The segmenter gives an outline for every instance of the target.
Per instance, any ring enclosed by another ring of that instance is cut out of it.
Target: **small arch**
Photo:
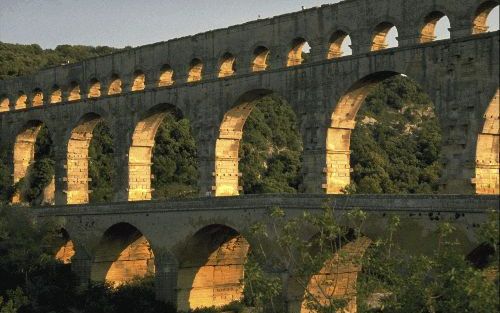
[[[235,72],[236,68],[235,67],[235,57],[230,53],[225,53],[221,58],[219,70],[218,77],[221,78],[232,76]]]
[[[88,98],[96,98],[101,96],[101,85],[100,81],[95,78],[93,78],[92,80],[91,78],[90,84],[88,96]]]
[[[60,231],[60,235],[58,239],[59,246],[57,251],[55,254],[55,259],[63,263],[64,264],[71,264],[72,259],[75,254],[75,247],[73,242],[70,238],[69,234],[65,229],[61,229]]]
[[[484,115],[484,124],[480,134],[478,136],[476,151],[476,159],[475,178],[472,180],[475,185],[476,194],[500,194],[500,89],[497,90]]]
[[[145,89],[145,73],[140,70],[138,70],[134,72],[134,78],[133,83],[131,89],[131,91],[141,91]]]
[[[10,110],[10,101],[8,97],[4,95],[0,96],[0,112],[6,112]]]
[[[27,106],[27,102],[28,98],[26,94],[22,91],[19,91],[17,101],[16,99],[15,108],[16,110],[23,109],[25,109]]]
[[[268,61],[270,50],[267,48],[263,46],[258,46],[254,51],[254,58],[252,66],[252,71],[254,72],[265,71],[268,67]]]
[[[346,32],[339,30],[332,35],[330,39],[330,45],[327,57],[329,59],[333,59],[352,54],[352,49],[351,51],[350,45],[352,44],[350,36]]]
[[[66,190],[67,204],[81,204],[89,202],[89,178],[88,174],[89,170],[89,148],[92,138],[94,129],[103,119],[98,114],[92,113],[88,113],[81,118],[76,127],[72,131],[67,146],[67,164],[66,168],[67,186]]]
[[[160,75],[158,85],[160,87],[172,86],[174,83],[173,75],[174,77],[174,72],[171,66],[167,64],[168,65],[163,65],[160,71]]]
[[[431,42],[437,40],[441,40],[450,38],[450,34],[449,30],[450,26],[450,22],[447,16],[442,12],[438,11],[434,11],[427,15],[424,21],[424,25],[421,31],[420,38],[420,43],[424,43]]]
[[[72,81],[70,84],[68,97],[68,101],[76,101],[81,99],[81,93],[79,84],[75,81]]]
[[[190,62],[187,80],[187,82],[193,82],[200,81],[202,78],[203,64],[201,60],[197,58],[195,58]]]
[[[108,89],[108,95],[113,95],[120,94],[122,91],[122,82],[118,75],[117,74],[113,74],[111,77],[111,81],[109,86]]]
[[[128,223],[118,223],[107,229],[101,239],[95,251],[91,269],[91,280],[97,282],[106,282],[111,284],[112,286],[117,287],[138,278],[142,278],[155,273],[154,254],[150,244],[146,237],[135,227]]]
[[[248,242],[239,232],[232,228],[224,225],[216,224],[204,227],[191,237],[182,252],[179,266],[177,287],[178,293],[177,298],[178,310],[183,311],[213,306],[220,307],[243,298],[243,285],[241,281],[244,276],[244,266],[250,246]]]
[[[51,92],[50,101],[51,104],[54,104],[62,102],[62,92],[61,88],[57,85],[54,85],[52,88]]]
[[[306,40],[303,38],[297,38],[292,41],[292,49],[289,51],[288,56],[287,63],[287,67],[299,65],[303,64],[305,61],[304,54],[310,52],[310,47]]]
[[[42,106],[43,104],[43,100],[44,98],[42,90],[38,88],[36,88],[33,92],[32,105],[33,107],[38,106]]]
[[[398,47],[397,36],[397,29],[393,23],[387,22],[382,22],[375,27],[374,34],[372,38],[372,42],[371,51],[377,51],[389,48]]]
[[[498,19],[499,5],[498,1],[485,1],[480,5],[476,11],[473,22],[473,27],[472,34],[478,34],[498,30]],[[491,28],[493,19],[497,22],[495,29]]]

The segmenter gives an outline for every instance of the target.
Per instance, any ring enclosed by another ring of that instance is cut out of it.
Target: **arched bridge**
[[[288,101],[298,117],[298,124],[304,142],[302,191],[310,193],[339,193],[350,181],[350,135],[355,126],[356,113],[373,86],[388,77],[403,73],[419,83],[435,104],[443,135],[443,163],[442,191],[449,193],[499,194],[499,188],[499,88],[499,32],[486,33],[486,16],[499,1],[462,0],[459,5],[454,1],[443,0],[403,1],[350,1],[339,3],[168,41],[41,71],[33,75],[0,82],[1,106],[1,144],[11,148],[13,183],[24,177],[33,158],[34,142],[41,125],[47,125],[55,146],[55,201],[59,204],[88,203],[88,149],[94,126],[104,119],[115,137],[115,164],[121,170],[116,180],[115,197],[117,201],[151,199],[151,157],[155,134],[166,110],[174,105],[190,120],[198,148],[199,188],[202,195],[226,196],[239,194],[238,151],[244,124],[253,107],[252,101],[270,93],[277,93]],[[445,14],[449,18],[451,39],[433,42],[435,22]],[[386,37],[391,26],[397,26],[399,47],[387,49]],[[348,34],[352,38],[352,56],[341,56],[340,46]],[[302,50],[307,40],[312,52],[304,64]]]
[[[333,208],[340,220],[349,210],[360,209],[367,213],[368,217],[363,228],[365,240],[355,241],[345,247],[347,252],[362,251],[367,248],[366,240],[375,240],[386,234],[389,217],[396,215],[401,218],[401,228],[395,235],[404,248],[414,252],[430,252],[437,247],[436,229],[443,222],[452,223],[457,230],[456,236],[463,244],[463,253],[468,254],[481,244],[477,234],[478,226],[488,220],[488,212],[498,208],[498,196],[405,195],[401,196],[387,195],[255,195],[234,197],[206,197],[187,200],[123,202],[114,204],[59,206],[34,209],[34,214],[41,218],[53,218],[65,231],[57,257],[66,262],[71,262],[72,270],[76,272],[82,280],[108,281],[118,285],[137,276],[154,275],[156,292],[159,299],[174,303],[182,310],[204,306],[223,305],[242,298],[243,266],[249,252],[256,243],[252,241],[251,227],[262,221],[269,221],[269,208],[281,207],[289,217],[300,216],[303,212],[320,213],[326,207]],[[283,282],[289,287],[287,300],[290,312],[298,312],[305,291],[290,283]],[[337,276],[339,288],[346,292],[354,286],[359,268],[350,269],[346,272],[353,278],[346,282]]]
[[[159,298],[176,303],[182,309],[224,304],[241,298],[243,266],[251,244],[244,235],[251,223],[263,219],[269,206],[280,206],[291,215],[307,210],[318,211],[327,200],[342,212],[356,207],[370,212],[366,238],[346,246],[349,253],[361,253],[382,232],[390,214],[400,214],[406,224],[399,238],[410,246],[432,249],[432,244],[421,245],[440,221],[450,221],[455,224],[466,247],[471,249],[479,243],[473,232],[475,226],[486,219],[488,210],[497,209],[499,190],[499,32],[487,32],[486,19],[491,10],[500,4],[498,0],[347,0],[342,2],[132,49],[78,63],[48,68],[33,75],[0,81],[0,145],[11,151],[9,162],[14,184],[25,177],[34,158],[35,141],[42,124],[48,128],[52,137],[56,161],[55,176],[55,206],[32,209],[39,218],[56,217],[64,231],[63,241],[57,255],[84,279],[122,283],[134,277],[154,273]],[[350,139],[358,110],[374,86],[385,79],[403,74],[415,80],[434,102],[443,135],[441,192],[454,195],[390,196],[337,196],[350,181]],[[253,101],[273,92],[286,99],[296,114],[304,145],[301,195],[239,196],[238,152],[245,122],[255,105]],[[197,146],[200,198],[175,201],[151,202],[151,160],[155,135],[165,115],[174,106],[190,121]],[[115,204],[89,204],[88,150],[94,127],[102,121],[108,124],[114,139],[114,160],[118,171],[114,186]],[[288,291],[287,300],[290,312],[308,312],[301,306],[304,290]],[[437,21],[447,15],[451,26],[449,39],[436,41],[434,32]],[[394,25],[398,31],[398,47],[388,47],[386,37]],[[345,274],[346,281],[355,281],[359,268],[347,266]],[[349,35],[353,55],[342,55],[341,47]],[[309,55],[302,54],[307,42],[312,49]],[[352,284],[343,285],[344,294],[351,292]]]

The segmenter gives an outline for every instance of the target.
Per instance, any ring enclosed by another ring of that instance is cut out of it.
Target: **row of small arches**
[[[420,35],[420,44],[449,38],[450,22],[446,15],[439,11],[435,11],[426,16]],[[395,25],[389,22],[382,22],[375,27],[371,45],[371,51],[377,51],[398,46],[397,39],[397,30]],[[330,37],[327,59],[333,59],[352,54],[350,47],[352,40],[347,32],[339,30]],[[473,24],[473,34],[485,33],[489,30],[488,26],[491,13],[494,10],[498,11],[498,4],[494,1],[487,1],[480,6]],[[305,38],[297,38],[291,42],[291,48],[287,56],[287,67],[300,65],[304,63],[304,55],[309,52],[310,46]],[[270,49],[264,46],[259,46],[254,50],[251,71],[256,72],[265,71],[269,66],[269,59]],[[217,77],[221,78],[230,77],[236,73],[236,57],[228,51],[220,59]],[[204,65],[201,59],[195,58],[190,62],[186,82],[191,83],[202,80]],[[160,71],[157,87],[167,87],[175,84],[174,71],[170,65],[164,65]],[[146,89],[146,74],[139,70],[134,72],[132,84],[130,88],[131,92],[140,91]],[[76,81],[72,81],[69,86],[66,97],[66,101],[77,101],[82,99],[81,87]],[[106,94],[110,96],[122,93],[122,81],[117,74],[113,74],[110,81]],[[94,77],[89,83],[87,98],[97,98],[103,95],[101,82]],[[46,102],[52,104],[63,102],[63,90],[55,84],[51,91],[50,97]],[[45,101],[42,89],[38,88],[33,91],[31,102],[31,107],[42,106]],[[17,96],[13,109],[23,109],[28,107],[28,96],[21,90]],[[0,100],[0,112],[11,110],[8,96],[2,96]],[[442,30],[437,33],[437,29]]]

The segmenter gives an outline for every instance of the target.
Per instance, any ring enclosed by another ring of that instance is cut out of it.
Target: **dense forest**
[[[379,84],[367,98],[357,117],[357,125],[352,135],[351,151],[352,184],[346,187],[347,193],[432,193],[437,191],[441,168],[439,161],[441,136],[438,121],[429,98],[414,82],[404,76],[396,76]],[[301,185],[301,162],[302,144],[294,112],[284,99],[271,95],[258,100],[244,127],[244,135],[240,149],[242,180],[243,192],[248,194],[297,192]],[[183,118],[181,113],[172,111],[163,121],[156,135],[152,164],[154,199],[195,196],[198,192],[197,181],[196,142],[191,132],[189,120]],[[0,43],[0,78],[27,74],[41,68],[62,63],[78,61],[89,57],[112,53],[118,50],[108,47],[60,46],[52,50],[44,50],[36,45],[17,45]],[[110,131],[104,122],[98,125],[94,131],[89,152],[89,172],[91,193],[89,198],[93,202],[111,201],[113,196],[113,179],[116,171],[113,159],[113,139]],[[7,199],[15,192],[21,192],[26,202],[37,203],[45,186],[49,184],[54,171],[50,143],[50,135],[43,127],[37,139],[37,156],[28,176],[13,188],[8,175],[1,175],[0,190],[3,199]],[[9,152],[4,146],[0,154],[0,172],[8,171],[7,156]]]

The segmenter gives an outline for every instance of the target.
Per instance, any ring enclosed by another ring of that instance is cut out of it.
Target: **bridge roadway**
[[[84,280],[124,282],[131,276],[154,272],[158,298],[175,303],[185,309],[207,304],[214,305],[226,303],[228,298],[237,299],[241,294],[240,280],[243,276],[243,265],[253,240],[248,228],[260,221],[269,222],[268,210],[277,206],[285,210],[287,216],[296,216],[305,211],[318,213],[326,206],[334,208],[340,219],[346,212],[359,208],[369,214],[364,227],[364,235],[372,240],[384,235],[389,216],[398,215],[401,219],[401,228],[396,234],[397,240],[411,252],[429,252],[436,248],[435,231],[440,222],[450,222],[457,228],[456,238],[463,243],[463,252],[467,254],[480,244],[476,231],[481,223],[487,220],[489,211],[498,210],[499,196],[485,195],[349,195],[291,194],[285,195],[249,195],[234,197],[204,197],[181,200],[126,202],[106,204],[87,204],[34,208],[33,212],[39,219],[53,218],[65,230],[59,257],[72,263],[72,269]],[[296,304],[302,292],[290,292],[298,296],[289,296],[289,305]],[[314,236],[313,230],[306,230],[304,236]],[[207,292],[211,295],[209,301],[204,296]]]

